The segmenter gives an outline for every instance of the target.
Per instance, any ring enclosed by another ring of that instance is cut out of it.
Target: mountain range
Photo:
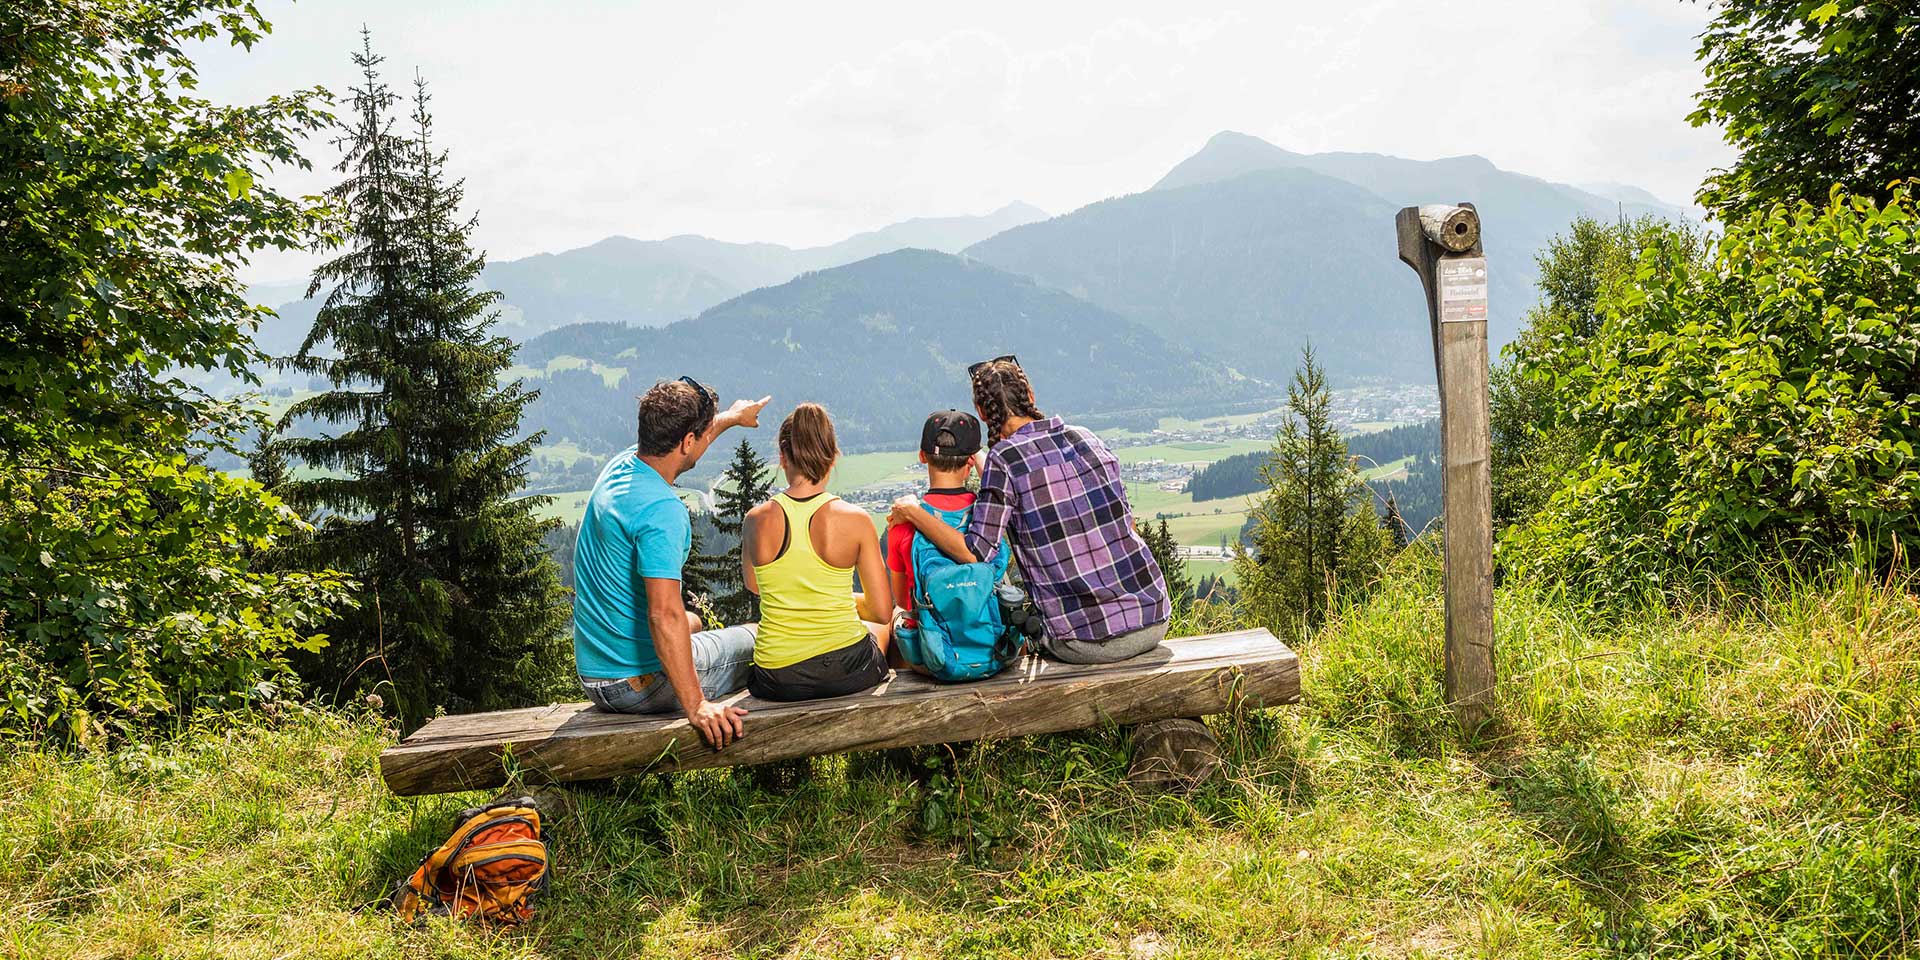
[[[657,326],[688,318],[748,290],[783,282],[806,271],[825,269],[908,247],[953,252],[1007,229],[1046,218],[1046,212],[1029,204],[1014,201],[986,215],[912,218],[827,245],[797,249],[771,243],[722,241],[691,234],[650,241],[616,235],[578,249],[489,263],[480,281],[503,294],[497,332],[521,342],[570,323],[596,322]],[[305,283],[258,284],[249,290],[256,302],[280,305],[255,334],[256,343],[270,355],[287,355],[298,349],[319,310],[319,300],[304,298]]]
[[[596,449],[632,443],[634,396],[655,380],[687,374],[715,387],[724,399],[772,393],[776,402],[767,415],[774,421],[802,399],[824,403],[833,414],[843,447],[911,447],[927,412],[971,405],[965,367],[978,360],[1013,352],[1033,378],[1041,407],[1094,422],[1116,422],[1130,415],[1150,423],[1167,412],[1209,410],[1269,395],[1270,385],[1245,378],[1094,304],[980,263],[937,251],[913,249],[891,252],[749,292],[708,310],[692,320],[657,328],[602,323],[571,325],[531,340],[521,348],[521,364],[546,371],[527,421]]]
[[[735,243],[686,234],[652,242],[616,236],[579,249],[490,264],[481,278],[518,311],[517,332],[524,338],[576,322],[612,322],[653,327],[684,319],[749,290],[783,282],[804,272],[831,268],[903,248],[923,248],[951,253],[1007,229],[1047,217],[1045,211],[1017,201],[985,215],[911,219],[824,246],[796,249],[772,243]]]
[[[1418,281],[1396,257],[1392,217],[1401,205],[1472,200],[1481,212],[1492,281],[1489,332],[1495,348],[1512,338],[1533,301],[1537,252],[1576,217],[1686,216],[1634,187],[1614,183],[1581,188],[1506,171],[1477,156],[1420,161],[1369,153],[1296,153],[1247,135],[1223,131],[1145,190],[1055,216],[1016,202],[985,216],[913,219],[825,246],[802,248],[685,236],[649,241],[615,236],[579,249],[492,264],[482,281],[504,295],[499,332],[525,342],[517,372],[542,391],[526,425],[600,453],[630,444],[632,401],[639,385],[685,373],[712,380],[723,392],[772,391],[783,403],[817,398],[837,410],[848,446],[899,443],[931,406],[964,405],[964,364],[996,353],[1017,352],[1043,386],[1043,403],[1077,414],[1116,417],[1220,408],[1279,395],[1309,341],[1335,381],[1432,382],[1432,355]],[[315,301],[289,303],[258,337],[269,353],[291,353],[311,323]]]
[[[1221,132],[1145,192],[1103,201],[1050,220],[1014,228],[965,249],[967,255],[1086,298],[1258,377],[1284,380],[1309,340],[1331,374],[1343,379],[1378,377],[1419,382],[1432,380],[1431,350],[1418,280],[1397,258],[1392,218],[1400,207],[1425,202],[1472,201],[1481,214],[1490,275],[1489,337],[1495,349],[1512,339],[1535,298],[1536,254],[1576,217],[1683,216],[1679,207],[1607,198],[1581,189],[1506,171],[1475,155],[1423,162],[1363,153],[1295,154],[1248,135]]]

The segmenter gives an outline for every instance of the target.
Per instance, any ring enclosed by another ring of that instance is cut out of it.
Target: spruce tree
[[[739,543],[746,513],[772,496],[776,474],[748,441],[743,439],[735,448],[733,457],[723,475],[716,499],[715,523],[721,532],[735,538],[734,546],[726,553],[726,563],[713,573],[714,609],[729,623],[741,623],[757,620],[759,599],[746,589],[741,571],[741,549]]]
[[[1252,507],[1251,550],[1240,550],[1235,559],[1247,605],[1256,622],[1281,630],[1315,630],[1323,623],[1336,595],[1365,583],[1366,565],[1376,562],[1384,546],[1384,532],[1374,518],[1366,488],[1331,421],[1330,390],[1309,346],[1289,388],[1289,416],[1283,423],[1261,476],[1270,489]]]
[[[713,608],[717,584],[727,578],[729,566],[726,554],[711,555],[706,552],[705,539],[700,523],[700,517],[696,516],[692,533],[688,560],[684,566],[682,578],[683,599],[688,609],[698,612],[702,606]],[[731,566],[735,580],[739,578],[738,565]],[[716,628],[724,624],[708,623],[708,628]]]
[[[1140,532],[1162,573],[1171,603],[1177,608],[1182,607],[1191,599],[1193,592],[1192,580],[1187,571],[1185,562],[1179,555],[1179,544],[1171,533],[1167,520],[1162,516],[1157,524],[1149,523],[1142,525]]]
[[[1395,551],[1405,548],[1410,543],[1409,528],[1399,510],[1396,497],[1389,491],[1385,507],[1385,512],[1381,518],[1381,523],[1387,534],[1387,544]]]
[[[402,719],[413,726],[438,708],[459,711],[524,704],[550,692],[564,663],[564,596],[541,540],[552,524],[533,515],[546,498],[517,498],[537,435],[516,440],[524,407],[536,396],[516,382],[501,387],[497,378],[513,364],[514,344],[491,334],[498,294],[474,289],[485,259],[469,245],[474,219],[461,219],[463,181],[448,179],[445,152],[434,149],[426,86],[418,81],[410,135],[394,132],[396,99],[379,77],[379,59],[363,34],[361,85],[353,90],[354,121],[339,168],[347,176],[329,195],[350,219],[345,251],[316,270],[309,295],[330,286],[312,330],[288,367],[325,378],[333,389],[294,404],[280,422],[282,433],[299,420],[346,427],[341,432],[276,440],[276,452],[334,475],[282,483],[279,491],[295,508],[325,518],[298,550],[360,575],[366,593],[361,608],[333,625],[331,645],[300,669],[320,692],[344,697],[391,681]]]

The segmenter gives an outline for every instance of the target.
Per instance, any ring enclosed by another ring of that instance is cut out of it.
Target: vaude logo
[[[977,587],[981,584],[977,581],[962,582],[954,583],[944,585],[944,589],[952,590]]]

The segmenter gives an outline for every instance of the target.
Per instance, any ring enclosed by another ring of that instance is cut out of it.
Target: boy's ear
[[[929,458],[927,453],[922,449],[918,454],[919,462],[924,465],[929,463]]]

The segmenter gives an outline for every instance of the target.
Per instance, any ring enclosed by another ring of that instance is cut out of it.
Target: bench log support
[[[793,704],[760,702],[742,693],[726,699],[748,709],[746,736],[719,752],[707,746],[682,716],[613,715],[579,703],[435,719],[380,755],[381,774],[395,794],[410,795],[499,787],[507,782],[510,767],[528,784],[590,780],[638,773],[742,765],[845,752],[1050,733],[1114,724],[1140,724],[1291,703],[1299,699],[1298,657],[1265,629],[1172,640],[1128,662],[1079,666],[1028,657],[990,680],[945,686],[915,675],[899,673],[875,689],[847,697]],[[1192,743],[1190,728],[1181,743],[1167,758],[1184,762]],[[1172,743],[1179,737],[1161,730],[1147,739]]]
[[[1142,789],[1184,791],[1205,782],[1217,771],[1221,761],[1217,740],[1202,720],[1196,717],[1156,721],[1140,725],[1132,731],[1132,753],[1127,782]]]

